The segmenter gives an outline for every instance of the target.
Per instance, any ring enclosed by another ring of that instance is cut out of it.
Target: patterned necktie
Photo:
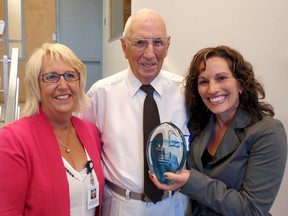
[[[149,177],[148,170],[149,170],[146,156],[146,151],[147,141],[149,137],[150,134],[154,128],[160,124],[160,119],[158,110],[157,105],[153,97],[153,93],[154,89],[150,84],[148,85],[143,85],[139,88],[147,94],[144,102],[143,113],[143,120],[144,142],[144,192],[151,200],[154,203],[161,200],[164,191],[163,190],[159,190],[150,179]]]

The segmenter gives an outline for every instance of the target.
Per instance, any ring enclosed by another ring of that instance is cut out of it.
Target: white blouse
[[[90,189],[89,189],[91,185],[91,174],[87,174],[87,170],[86,166],[80,173],[76,170],[62,157],[63,162],[67,172],[66,171],[69,185],[70,199],[70,215],[73,216],[95,216],[96,207],[92,208],[88,210],[88,195],[89,191],[91,193]],[[98,185],[97,177],[95,172],[93,168],[92,172],[93,178],[94,176],[94,180]],[[89,156],[85,149],[86,155],[88,160],[91,160]],[[99,199],[99,194],[98,196]],[[99,193],[99,189],[98,192]]]

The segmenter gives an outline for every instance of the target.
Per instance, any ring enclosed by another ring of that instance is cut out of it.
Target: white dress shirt
[[[95,83],[88,92],[87,94],[91,99],[91,108],[83,110],[80,116],[96,124],[100,132],[102,147],[102,159],[104,175],[106,179],[121,187],[135,192],[142,193],[144,185],[143,166],[143,105],[146,93],[139,89],[142,85],[129,68],[123,71]],[[161,122],[171,122],[180,128],[184,135],[189,135],[186,126],[188,120],[185,108],[184,95],[183,77],[161,70],[160,74],[155,78],[151,84],[155,88],[154,95],[159,111]],[[131,209],[128,215],[147,215],[147,214],[138,211],[133,212]],[[138,205],[148,206],[145,202],[130,199],[130,203],[143,203]],[[103,206],[107,200],[107,191],[104,195]],[[114,194],[112,199],[121,199],[121,197]],[[113,214],[110,211],[110,215],[127,215],[123,213]],[[158,206],[162,201],[152,205],[150,206]],[[179,194],[166,199],[168,200]],[[177,215],[181,215],[180,211]],[[105,211],[105,206],[102,210]]]

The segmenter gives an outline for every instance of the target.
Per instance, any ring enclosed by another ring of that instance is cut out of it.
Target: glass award
[[[187,146],[185,138],[182,132],[177,126],[172,123],[168,122],[164,122],[154,128],[149,137],[147,143],[146,153],[148,165],[151,173],[155,174],[160,182],[164,184],[169,184],[170,182],[162,175],[166,172],[171,172],[176,173],[182,169],[185,164],[187,156]]]

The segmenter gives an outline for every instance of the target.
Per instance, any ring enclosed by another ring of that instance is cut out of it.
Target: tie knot
[[[148,95],[153,95],[154,88],[149,84],[147,85],[143,85],[139,88],[146,93]]]

